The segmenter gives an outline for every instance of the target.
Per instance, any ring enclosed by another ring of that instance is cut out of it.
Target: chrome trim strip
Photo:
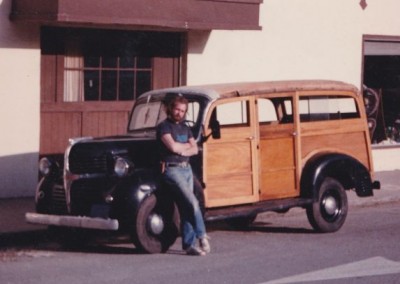
[[[58,215],[50,215],[46,214],[32,213],[29,212],[25,214],[25,218],[28,223],[37,224],[48,225],[61,226],[83,228],[92,229],[107,230],[111,230],[115,231],[119,229],[119,224],[118,220],[114,219],[110,219],[96,218],[80,216]]]
[[[69,145],[66,150],[64,156],[64,162],[63,179],[66,198],[67,208],[68,212],[71,212],[71,203],[70,192],[72,181],[77,179],[79,177],[76,175],[74,175],[70,172],[69,167],[69,154],[73,146],[78,143],[82,141],[86,141],[91,140],[94,138],[92,137],[79,137],[77,138],[73,138],[69,139]]]

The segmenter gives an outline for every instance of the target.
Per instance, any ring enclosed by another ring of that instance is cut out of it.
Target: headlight
[[[39,170],[41,174],[46,176],[47,175],[51,172],[52,165],[51,161],[47,158],[42,158],[39,162]]]
[[[118,157],[115,161],[114,167],[114,171],[115,173],[118,177],[123,177],[128,175],[131,169],[132,165],[126,160],[124,158]]]

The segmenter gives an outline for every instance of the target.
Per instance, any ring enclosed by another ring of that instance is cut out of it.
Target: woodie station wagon
[[[179,234],[179,215],[173,200],[159,178],[159,163],[155,131],[156,125],[166,117],[165,104],[172,96],[181,95],[189,100],[186,122],[191,128],[199,146],[199,154],[192,157],[191,162],[195,177],[195,188],[204,210],[205,219],[209,221],[226,219],[230,224],[237,226],[249,225],[259,213],[267,211],[285,212],[293,207],[301,207],[305,209],[309,222],[316,231],[331,232],[339,230],[345,221],[348,211],[347,190],[354,190],[359,197],[373,196],[373,190],[380,187],[379,182],[373,180],[373,168],[369,133],[362,95],[354,86],[343,82],[314,80],[310,81],[294,81],[243,83],[190,87],[181,87],[151,91],[144,94],[135,102],[125,136],[97,138],[85,137],[71,139],[63,159],[42,158],[39,165],[41,177],[36,194],[36,212],[26,213],[27,222],[47,225],[53,229],[63,230],[64,239],[70,240],[84,234],[86,229],[119,231],[129,233],[135,246],[149,253],[165,252],[175,241]]]

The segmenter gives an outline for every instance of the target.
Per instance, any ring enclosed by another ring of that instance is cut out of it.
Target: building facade
[[[340,0],[336,1],[322,0],[179,0],[161,1],[124,0],[82,1],[62,0],[0,0],[0,94],[2,101],[0,112],[2,135],[0,151],[0,197],[33,196],[37,180],[37,161],[41,155],[61,154],[71,137],[124,134],[130,110],[136,97],[146,90],[187,84],[191,85],[240,81],[287,80],[296,79],[332,79],[351,83],[365,91],[369,113],[375,170],[391,170],[400,168],[400,63],[400,20],[396,12],[400,5],[397,0]]]

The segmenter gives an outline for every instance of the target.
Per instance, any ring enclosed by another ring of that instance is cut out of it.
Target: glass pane
[[[248,120],[247,109],[246,105],[246,101],[236,101],[238,102],[233,102],[224,104],[217,106],[217,119],[220,123],[221,126],[234,125],[241,125],[246,124],[247,126]]]
[[[151,68],[151,58],[143,57],[137,57],[137,68]]]
[[[133,100],[134,98],[134,72],[132,71],[120,71],[119,76],[119,100]]]
[[[99,72],[97,71],[85,71],[84,74],[84,100],[87,101],[95,101],[99,100],[99,75],[98,77]]]
[[[163,107],[162,106],[161,102],[151,102],[153,103],[148,103],[136,105],[129,125],[129,130],[134,130],[146,128],[154,128],[161,120],[165,119],[166,115]]]
[[[85,56],[84,59],[84,65],[85,67],[89,67],[90,69],[90,67],[95,68],[100,66],[100,58],[98,57]]]
[[[120,67],[123,68],[134,68],[134,57],[132,56],[121,56],[120,59]]]
[[[276,121],[279,119],[277,117],[275,108],[271,100],[267,99],[259,99],[257,102],[258,107],[259,121],[260,122],[271,122]]]
[[[102,63],[102,67],[105,68],[116,68],[117,66],[117,57],[107,56],[105,56],[101,59],[103,60]]]
[[[115,100],[117,99],[116,95],[117,85],[117,72],[115,71],[102,71],[102,81],[101,88],[102,86],[101,95],[101,100],[107,100],[105,101]]]
[[[73,102],[82,101],[82,95],[83,91],[81,87],[82,87],[83,74],[81,70],[65,70],[64,73],[64,101],[67,102]]]
[[[194,126],[191,124],[195,124],[197,121],[199,114],[200,106],[199,102],[193,101],[195,102],[189,102],[187,111],[185,119],[188,121],[190,126]]]
[[[151,90],[151,72],[146,72],[142,71],[144,72],[137,72],[136,85],[136,97],[137,97],[143,93],[148,91]]]

